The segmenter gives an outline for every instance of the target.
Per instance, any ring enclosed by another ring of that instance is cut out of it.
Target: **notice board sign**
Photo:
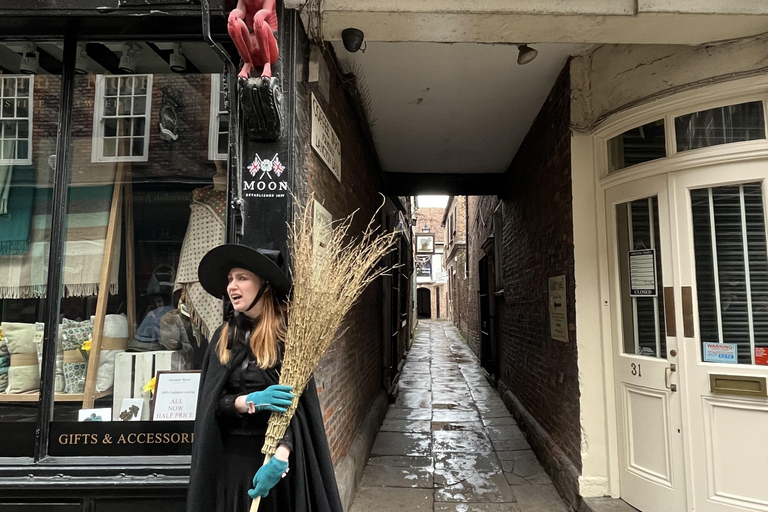
[[[568,328],[566,298],[566,275],[562,275],[549,278],[548,284],[550,327],[550,333],[552,339],[564,342],[568,342]]]
[[[657,289],[655,249],[644,249],[629,252],[630,297],[653,297],[657,296]]]
[[[340,183],[341,181],[341,145],[340,140],[313,93],[311,95],[311,113],[312,117],[311,136],[311,146],[335,176]]]
[[[201,375],[201,371],[158,371],[157,375],[156,388],[152,411],[152,421],[195,421],[198,392]]]
[[[738,364],[737,344],[719,343],[704,342],[703,345],[703,361],[730,364]]]

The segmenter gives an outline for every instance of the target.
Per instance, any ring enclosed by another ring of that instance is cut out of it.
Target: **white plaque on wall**
[[[566,300],[566,275],[557,276],[549,278],[548,284],[549,292],[549,310],[551,338],[563,342],[568,342],[568,326]]]
[[[336,133],[332,127],[321,106],[313,92],[311,98],[312,123],[311,136],[311,144],[313,148],[335,176],[341,183],[341,143]]]
[[[314,200],[313,221],[313,250],[316,262],[322,258],[326,248],[330,235],[330,230],[332,226],[332,215],[316,200]]]

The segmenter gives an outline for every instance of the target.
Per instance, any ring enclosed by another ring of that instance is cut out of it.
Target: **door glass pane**
[[[766,139],[765,130],[763,108],[762,102],[758,101],[716,108],[692,113],[675,118],[675,133],[678,152],[729,143],[761,139]]]
[[[765,218],[761,183],[746,184],[693,190],[691,194],[700,336],[702,345],[702,360],[708,362],[749,364],[768,364],[768,258],[766,254]]]
[[[617,221],[618,252],[621,290],[621,311],[623,330],[623,353],[665,358],[666,354],[665,323],[662,287],[658,203],[655,196],[617,205],[616,209]]]

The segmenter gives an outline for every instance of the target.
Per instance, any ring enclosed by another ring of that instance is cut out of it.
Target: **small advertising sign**
[[[717,343],[711,343],[705,342],[703,345],[703,360],[706,362],[713,362],[731,364],[738,364],[737,344]]]
[[[768,365],[768,347],[755,347],[754,351],[755,361],[755,365]]]
[[[642,249],[644,250],[629,251],[630,294],[631,297],[653,297],[657,296],[656,280],[655,249]]]
[[[161,371],[157,373],[156,391],[153,404],[152,421],[194,421],[196,412],[197,399],[201,373],[197,371],[177,372],[171,371],[167,372]]]
[[[566,301],[566,275],[555,276],[548,279],[550,330],[550,335],[552,339],[564,342],[568,342],[568,327]]]

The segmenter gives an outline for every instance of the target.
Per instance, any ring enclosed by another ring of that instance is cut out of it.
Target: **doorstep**
[[[604,498],[582,498],[579,512],[638,512],[638,510],[620,499]]]

